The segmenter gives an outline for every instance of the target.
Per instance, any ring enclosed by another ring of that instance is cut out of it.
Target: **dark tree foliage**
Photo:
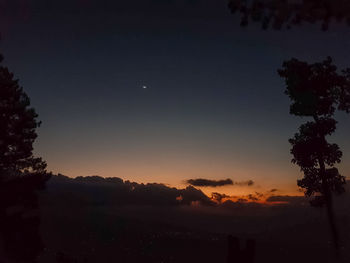
[[[341,22],[345,20],[347,24],[350,24],[350,0],[230,0],[228,5],[232,13],[241,13],[241,25],[246,26],[251,21],[261,23],[264,29],[271,27],[275,29],[280,29],[284,27],[288,28],[305,23],[309,23],[322,22],[322,30],[327,30],[331,21],[334,20]]]
[[[30,107],[30,102],[29,98],[20,86],[12,73],[5,66],[0,66],[0,245],[0,254],[5,257],[22,262],[34,262],[43,248],[43,245],[39,233],[39,228],[38,201],[37,190],[43,189],[50,175],[46,171],[46,163],[40,158],[33,157],[33,143],[37,136],[36,129],[41,123],[36,120],[37,115],[34,109]],[[0,54],[0,63],[3,59]]]
[[[304,178],[298,181],[298,186],[305,189],[305,195],[312,198],[311,204],[319,206],[326,205],[336,247],[338,244],[338,240],[332,208],[332,193],[340,194],[344,192],[345,177],[339,174],[338,169],[333,166],[341,162],[342,153],[337,144],[329,143],[325,138],[335,132],[337,122],[333,117],[336,109],[350,113],[350,78],[349,69],[344,70],[340,73],[338,73],[336,66],[332,64],[332,60],[329,56],[326,60],[320,63],[309,64],[296,59],[292,59],[283,63],[283,68],[278,71],[279,75],[285,79],[286,87],[286,93],[292,101],[290,108],[290,113],[297,116],[306,117],[311,117],[313,121],[309,121],[301,125],[298,132],[289,141],[292,146],[291,153],[293,156],[292,162],[300,166],[301,170],[304,174]]]

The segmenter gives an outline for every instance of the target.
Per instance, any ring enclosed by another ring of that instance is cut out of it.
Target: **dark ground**
[[[219,214],[201,208],[179,207],[78,207],[47,207],[42,208],[42,222],[41,226],[43,238],[47,248],[41,258],[39,262],[55,262],[59,251],[65,258],[78,260],[66,262],[226,262],[227,252],[227,234],[232,234],[242,239],[253,238],[257,241],[256,262],[335,262],[328,234],[329,229],[324,214],[314,213],[309,207],[289,221],[292,212],[285,208],[273,211],[271,215],[262,214],[253,216],[249,215]],[[347,215],[338,216],[338,222],[341,227],[343,239],[349,240],[349,219]],[[343,262],[350,262],[349,241],[342,246]]]

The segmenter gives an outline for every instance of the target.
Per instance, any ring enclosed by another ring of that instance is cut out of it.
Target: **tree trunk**
[[[334,212],[333,207],[332,195],[330,187],[327,180],[326,169],[324,161],[322,154],[319,154],[318,158],[320,169],[320,175],[322,183],[323,196],[324,196],[326,204],[327,214],[331,232],[332,237],[337,257],[339,256],[339,239],[337,227],[336,225]],[[326,143],[326,139],[324,135],[318,134],[320,139]],[[319,120],[319,119],[317,115],[312,116],[317,124]]]
[[[323,194],[325,198],[327,213],[328,219],[330,226],[333,241],[336,252],[337,256],[339,252],[339,239],[337,227],[336,225],[334,212],[333,207],[332,194],[329,187],[326,176],[326,171],[324,162],[321,157],[319,160],[321,177],[322,181]]]

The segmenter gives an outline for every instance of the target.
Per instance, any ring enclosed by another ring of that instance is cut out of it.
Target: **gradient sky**
[[[290,163],[290,146],[288,142],[304,119],[289,115],[289,98],[283,94],[284,84],[276,72],[284,60],[294,57],[311,62],[320,61],[330,54],[340,68],[350,66],[350,39],[349,28],[341,25],[332,25],[329,32],[322,32],[319,25],[302,27],[287,31],[262,31],[259,25],[252,25],[247,28],[239,28],[239,17],[230,14],[225,0],[192,0],[154,1],[70,0],[52,1],[0,0],[1,8],[0,16],[1,50],[5,57],[4,63],[19,79],[43,122],[35,146],[35,153],[47,161],[49,170],[73,177],[90,175],[115,176],[138,182],[159,182],[183,188],[184,180],[192,178],[253,180],[256,185],[249,187],[230,186],[205,190],[239,194],[278,188],[289,194],[296,191],[296,180],[300,175],[298,167]],[[344,154],[340,168],[343,175],[350,176],[350,144],[348,137],[350,130],[350,117],[340,113],[338,128],[331,140],[339,144]]]

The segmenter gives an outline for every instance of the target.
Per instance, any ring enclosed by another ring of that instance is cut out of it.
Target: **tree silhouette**
[[[340,162],[342,153],[337,145],[328,143],[326,137],[335,131],[337,122],[333,118],[335,110],[345,111],[349,114],[350,102],[350,69],[344,70],[338,75],[336,66],[332,64],[332,60],[329,56],[324,62],[311,64],[294,59],[284,62],[283,69],[278,71],[281,77],[285,78],[287,87],[286,93],[293,102],[290,108],[290,113],[295,115],[312,117],[313,121],[308,122],[300,126],[299,131],[289,141],[292,145],[291,153],[294,157],[291,161],[300,166],[305,178],[297,181],[298,186],[304,188],[306,196],[312,197],[311,206],[326,206],[329,221],[336,250],[339,246],[337,230],[334,217],[332,202],[332,193],[340,194],[344,191],[345,177],[341,176],[334,165]],[[327,31],[331,21],[345,22],[350,26],[350,1],[346,0],[229,0],[228,6],[232,13],[241,13],[241,26],[247,26],[250,21],[261,23],[264,30],[270,27],[278,30],[284,28],[289,29],[293,26],[298,26],[304,23],[312,23],[321,22],[323,31]]]
[[[309,23],[322,22],[322,30],[327,30],[332,19],[341,22],[345,20],[350,26],[350,1],[346,0],[229,0],[228,6],[232,13],[241,13],[241,26],[246,26],[251,21],[261,23],[263,28],[266,29],[270,26],[275,29],[280,29],[284,27],[289,28],[293,26],[300,25],[305,22]]]
[[[326,205],[328,217],[333,237],[333,239],[336,249],[339,246],[338,235],[334,218],[332,199],[332,193],[340,194],[344,192],[345,177],[339,174],[338,169],[333,166],[341,161],[342,153],[337,144],[327,142],[326,136],[331,135],[335,131],[337,122],[333,117],[336,109],[350,113],[350,69],[344,70],[339,74],[335,65],[332,64],[332,59],[329,57],[322,62],[311,64],[294,59],[284,62],[282,69],[278,70],[279,75],[285,79],[286,87],[286,93],[292,101],[290,108],[290,114],[303,117],[311,117],[313,121],[309,121],[301,125],[298,132],[289,141],[292,146],[291,153],[293,156],[292,162],[300,166],[301,170],[304,174],[304,178],[298,181],[298,186],[305,189],[305,195],[312,198],[311,205],[320,206]]]
[[[33,108],[30,108],[30,99],[19,85],[13,74],[5,66],[0,66],[0,245],[1,243],[0,253],[5,257],[20,261],[31,262],[35,261],[43,246],[39,233],[39,228],[38,201],[37,190],[42,189],[50,176],[46,171],[46,163],[40,158],[35,158],[32,153],[33,149],[33,143],[37,136],[36,129],[41,124],[36,119],[38,116]],[[0,54],[0,64],[3,58]]]

